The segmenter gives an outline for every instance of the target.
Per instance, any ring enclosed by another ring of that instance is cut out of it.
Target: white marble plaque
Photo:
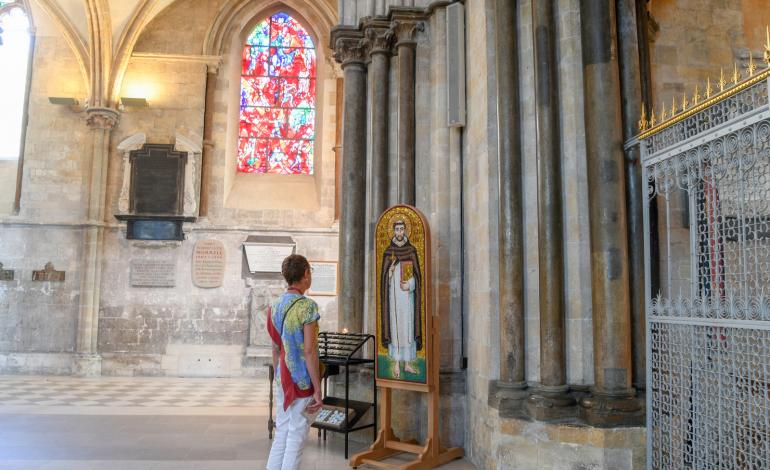
[[[337,270],[338,262],[310,261],[312,272],[312,283],[308,294],[315,295],[324,295],[337,296]]]
[[[213,240],[201,240],[197,242],[194,248],[192,260],[192,277],[194,285],[201,288],[214,288],[221,287],[223,283],[226,265],[225,260],[225,246],[221,241]]]
[[[132,287],[174,287],[176,275],[175,262],[167,260],[147,259],[131,260],[130,283]]]
[[[295,245],[283,244],[244,244],[244,249],[247,259],[249,270],[252,273],[280,273],[283,260],[294,252]]]

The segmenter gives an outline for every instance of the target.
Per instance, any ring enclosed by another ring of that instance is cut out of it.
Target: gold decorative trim
[[[725,100],[764,80],[770,78],[770,68],[767,68],[755,76],[749,78],[733,87],[710,98],[705,101],[697,103],[698,105],[664,122],[657,124],[638,135],[638,140],[643,140],[662,131],[663,130],[672,126],[717,103]]]

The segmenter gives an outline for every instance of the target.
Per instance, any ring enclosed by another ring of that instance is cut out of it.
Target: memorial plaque
[[[0,281],[13,281],[15,276],[15,271],[13,270],[7,270],[3,269],[3,265],[4,264],[0,263]]]
[[[140,150],[132,151],[130,155],[131,167],[131,186],[130,190],[131,210],[133,214],[160,214],[177,215],[182,213],[184,193],[184,174],[187,156],[187,152],[178,152],[173,150],[173,145],[147,144]]]
[[[337,295],[337,262],[315,261],[309,261],[312,268],[312,283],[309,292],[312,295],[328,295],[333,296]]]
[[[169,260],[144,259],[140,260],[131,260],[130,283],[132,287],[175,287],[176,270],[175,262]]]
[[[265,273],[280,274],[283,260],[288,256],[294,253],[296,244],[291,237],[283,236],[249,236],[243,244],[248,269],[250,273]]]
[[[52,263],[48,262],[43,270],[39,270],[33,271],[32,276],[32,281],[45,282],[65,282],[65,271],[56,271]]]
[[[203,288],[214,288],[222,286],[224,278],[226,264],[225,261],[225,246],[221,241],[215,240],[201,240],[196,243],[193,254],[192,264],[192,276],[194,285]]]

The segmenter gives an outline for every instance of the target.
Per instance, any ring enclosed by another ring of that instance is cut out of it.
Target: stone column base
[[[527,401],[526,407],[529,415],[534,419],[540,421],[549,422],[569,420],[577,417],[576,400],[569,392],[569,387],[565,385],[563,386],[541,386],[534,390],[532,394]]]
[[[644,426],[646,415],[644,402],[636,396],[633,390],[615,394],[598,392],[594,391],[591,396],[580,399],[581,417],[590,425],[598,427],[637,426]]]
[[[81,377],[96,377],[101,376],[102,362],[101,356],[97,354],[77,354],[73,363],[73,375]]]
[[[490,382],[488,399],[488,403],[490,407],[497,409],[501,417],[509,418],[510,417],[524,417],[523,406],[530,393],[526,382],[507,382],[498,380]]]

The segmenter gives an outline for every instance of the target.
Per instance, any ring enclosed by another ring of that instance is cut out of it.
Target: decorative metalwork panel
[[[766,79],[653,135],[641,143],[649,196],[645,209],[647,258],[648,410],[648,467],[655,469],[770,469],[770,112]],[[658,267],[659,289],[652,293],[650,266]]]
[[[740,117],[752,111],[768,104],[768,87],[766,82],[762,81],[746,89],[712,105],[661,131],[649,137],[646,141],[647,150],[649,154],[655,153],[677,144],[690,138],[708,131],[715,127]]]

